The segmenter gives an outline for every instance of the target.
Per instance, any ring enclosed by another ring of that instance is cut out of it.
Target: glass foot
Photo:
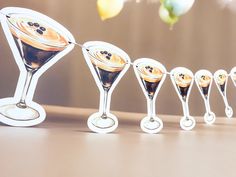
[[[22,107],[17,106],[17,99],[13,98],[3,98],[5,99],[0,99],[0,122],[1,122],[7,125],[14,126],[24,127],[37,125],[41,123],[45,120],[46,116],[46,113],[43,107],[36,103],[31,101],[27,102],[27,105],[28,106],[20,108]]]
[[[187,117],[182,117],[180,121],[180,127],[184,130],[191,130],[195,127],[196,123],[195,119],[191,116]]]
[[[233,114],[233,109],[229,106],[225,108],[225,113],[228,118],[232,118]]]
[[[103,134],[112,132],[113,131],[118,127],[118,121],[115,115],[111,114],[107,114],[107,117],[103,117],[102,118],[101,113],[93,113],[88,119],[87,124],[90,130],[97,133],[103,133]]]
[[[141,129],[145,132],[148,133],[152,134],[157,133],[161,131],[163,127],[163,123],[161,119],[157,117],[152,118],[148,117],[144,117],[146,118],[143,118],[140,124]]]
[[[210,113],[206,112],[204,116],[204,119],[205,123],[209,124],[210,125],[214,123],[216,119],[215,114],[212,112],[208,112]]]
[[[4,105],[0,107],[0,112],[4,117],[15,120],[22,121],[31,120],[39,118],[39,112],[33,108],[26,106],[28,107],[23,108],[19,107],[15,104],[12,104],[8,105]]]

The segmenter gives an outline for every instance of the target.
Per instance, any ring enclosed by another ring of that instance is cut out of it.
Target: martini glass
[[[128,69],[130,65],[130,59],[128,55],[124,51],[117,47],[111,44],[105,42],[97,41],[91,41],[85,43],[82,48],[83,54],[98,87],[100,91],[100,103],[99,112],[92,114],[88,119],[87,123],[89,128],[93,131],[99,133],[108,133],[113,131],[117,128],[118,124],[118,120],[117,120],[116,116],[110,113],[110,105],[111,95],[114,89],[122,77]]]
[[[206,70],[200,70],[196,72],[195,77],[195,81],[198,88],[204,101],[206,111],[204,115],[204,121],[208,124],[212,124],[214,123],[216,118],[214,113],[211,110],[209,100],[210,93],[213,79],[213,77],[210,71]]]
[[[231,118],[233,115],[233,110],[229,105],[227,98],[226,91],[228,79],[228,74],[225,70],[219,69],[221,70],[217,70],[214,74],[214,79],[218,89],[223,99],[225,106],[225,113],[228,118]]]
[[[180,123],[180,127],[185,130],[190,130],[194,128],[196,123],[195,120],[189,113],[188,101],[190,92],[193,85],[194,78],[193,74],[189,69],[182,67],[178,67],[173,69],[172,69],[170,73],[170,77],[173,85],[181,101],[183,109],[183,114],[185,115],[181,118]]]
[[[230,76],[232,81],[235,87],[236,87],[236,67],[234,67],[231,69]]]
[[[163,124],[162,120],[158,117],[156,116],[155,109],[155,101],[158,93],[166,77],[166,70],[164,66],[159,62],[155,60],[147,58],[142,58],[135,60],[133,66],[135,73],[136,76],[142,89],[147,100],[147,105],[148,115],[141,120],[140,126],[143,131],[147,133],[158,133],[163,128]]]
[[[42,14],[29,9],[13,7],[8,7],[1,10],[2,17],[1,20],[2,27],[13,54],[16,62],[20,71],[20,75],[14,97],[2,99],[0,101],[0,121],[8,125],[17,126],[31,126],[39,124],[45,119],[46,115],[45,110],[38,104],[32,101],[38,79],[45,71],[65,55],[73,49],[74,38],[70,32],[61,25],[52,19]]]

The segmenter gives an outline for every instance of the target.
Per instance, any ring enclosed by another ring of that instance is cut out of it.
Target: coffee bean
[[[33,23],[33,24],[35,27],[39,27],[40,25],[37,23]]]
[[[40,29],[42,31],[46,31],[46,28],[41,26]]]
[[[31,22],[27,22],[27,23],[29,26],[33,26],[34,24]]]
[[[39,29],[35,30],[38,31],[36,32],[42,35],[43,33],[44,32]]]

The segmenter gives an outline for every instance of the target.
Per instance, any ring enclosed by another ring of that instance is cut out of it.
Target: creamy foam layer
[[[217,84],[221,85],[225,84],[227,77],[227,75],[223,74],[219,74],[216,79]]]
[[[141,78],[148,82],[156,82],[160,81],[163,76],[163,71],[159,68],[150,63],[139,63],[137,66],[137,68],[139,72]]]
[[[185,73],[178,73],[174,75],[176,84],[181,87],[187,87],[191,84],[192,80],[192,77],[189,75]]]
[[[212,78],[210,76],[206,75],[201,75],[198,79],[199,86],[202,87],[207,87],[210,83]]]
[[[23,14],[9,14],[10,18],[8,18],[8,23],[12,34],[23,42],[31,46],[42,50],[51,51],[60,51],[62,50],[69,44],[67,39],[61,34],[59,33],[57,29],[56,29],[46,22],[40,20],[36,18],[33,18]]]
[[[98,49],[94,50],[90,50],[89,52],[91,56],[90,57],[92,63],[101,69],[111,72],[116,72],[121,71],[124,67],[126,63],[124,59],[122,57],[115,53],[110,53],[107,51],[103,49]]]

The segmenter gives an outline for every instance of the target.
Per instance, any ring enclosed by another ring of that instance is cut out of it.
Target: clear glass
[[[177,67],[173,69],[172,69],[170,73],[170,77],[173,85],[177,93],[180,100],[181,100],[183,111],[184,116],[181,118],[180,123],[180,127],[184,130],[191,130],[195,127],[196,123],[195,119],[189,114],[189,108],[188,103],[190,92],[192,88],[194,79],[193,73],[188,69],[183,67]]]
[[[228,78],[228,74],[225,70],[219,69],[221,70],[217,70],[214,74],[214,79],[218,89],[223,99],[225,106],[225,113],[228,118],[231,118],[233,115],[233,110],[231,106],[229,106],[229,105],[226,92],[227,88]]]
[[[160,118],[156,116],[155,105],[156,98],[161,87],[166,77],[166,68],[159,62],[153,59],[147,58],[141,58],[134,61],[133,68],[140,85],[147,100],[147,107],[148,115],[141,120],[140,126],[141,128],[144,132],[152,134],[153,133],[157,133],[161,131],[163,127],[163,123],[161,119]]]
[[[215,114],[211,111],[209,99],[210,95],[213,78],[213,77],[211,72],[207,70],[200,70],[195,73],[195,81],[201,95],[204,101],[206,111],[204,115],[204,119],[205,123],[209,124],[213,124],[214,123],[216,119]]]
[[[116,116],[110,113],[110,107],[111,95],[114,89],[122,77],[128,69],[130,65],[130,59],[128,55],[124,51],[117,47],[111,44],[105,42],[99,41],[92,41],[84,43],[82,50],[84,57],[88,65],[98,87],[100,92],[100,101],[99,112],[92,114],[88,119],[87,124],[90,129],[91,130],[98,133],[108,133],[113,131],[117,128],[118,124],[118,120]]]
[[[45,71],[65,55],[73,49],[74,45],[74,38],[70,32],[61,25],[52,19],[42,14],[29,9],[12,7],[8,7],[1,10],[2,17],[1,22],[3,30],[20,71],[20,75],[14,97],[12,98],[5,98],[0,100],[0,121],[6,124],[14,126],[31,126],[39,124],[45,119],[46,115],[45,110],[38,104],[32,101],[38,79]]]

